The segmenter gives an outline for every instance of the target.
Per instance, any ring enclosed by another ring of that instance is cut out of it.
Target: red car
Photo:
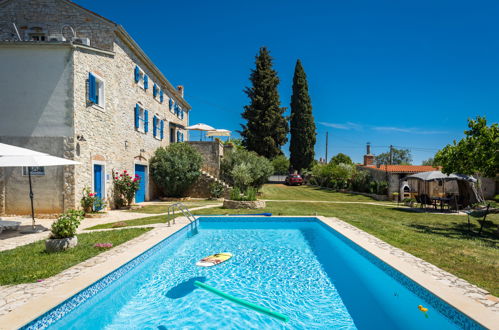
[[[286,177],[285,182],[286,185],[301,185],[304,183],[303,179],[300,175],[296,174],[291,174]]]

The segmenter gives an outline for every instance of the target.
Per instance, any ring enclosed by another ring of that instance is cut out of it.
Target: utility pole
[[[326,132],[326,144],[325,157],[325,161],[326,165],[328,163],[327,158],[328,160],[328,132]]]
[[[393,161],[393,147],[394,146],[390,145],[389,160],[389,164],[392,165]]]

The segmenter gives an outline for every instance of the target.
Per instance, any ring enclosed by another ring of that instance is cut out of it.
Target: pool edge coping
[[[273,218],[315,218],[387,264],[467,316],[488,329],[499,329],[499,314],[489,310],[484,306],[470,298],[457,293],[453,288],[444,285],[405,260],[391,254],[389,250],[384,249],[371,242],[368,238],[376,240],[416,258],[418,258],[405,251],[395,247],[357,227],[353,226],[342,220],[334,217],[316,216],[273,216]],[[133,248],[117,255],[109,262],[103,263],[86,270],[76,277],[55,287],[51,292],[35,298],[20,306],[7,314],[0,316],[0,329],[6,329],[19,328],[33,321],[73,296],[139,256],[174,234],[186,227],[190,223],[183,217],[176,219],[180,227],[157,227],[153,229],[157,234],[133,246]],[[209,216],[197,215],[196,218],[222,217],[224,216]],[[255,217],[253,216],[238,216],[238,218]],[[163,231],[168,235],[161,235]],[[355,231],[361,231],[362,235]]]

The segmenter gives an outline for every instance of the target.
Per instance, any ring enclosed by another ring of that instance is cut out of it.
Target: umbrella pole
[[[32,227],[34,230],[35,226],[34,207],[34,195],[32,189],[31,169],[31,168],[32,167],[28,167],[29,186],[30,190],[29,197],[30,195],[31,205],[32,224]]]

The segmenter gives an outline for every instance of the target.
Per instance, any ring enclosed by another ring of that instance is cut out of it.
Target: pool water
[[[449,306],[436,308],[386,272],[363,253],[359,253],[359,248],[315,218],[213,218],[205,217],[200,220],[195,234],[187,227],[147,258],[104,289],[52,324],[51,328],[74,329],[284,329],[454,329],[459,327],[452,315],[464,316]],[[286,323],[243,307],[195,286],[195,280],[203,282],[228,294],[268,308],[290,317]],[[230,260],[214,267],[196,267],[196,260],[218,252],[231,252],[234,256]],[[471,320],[467,319],[467,327],[480,327]],[[429,309],[426,313],[419,311],[418,304]],[[444,312],[446,307],[453,310]]]

